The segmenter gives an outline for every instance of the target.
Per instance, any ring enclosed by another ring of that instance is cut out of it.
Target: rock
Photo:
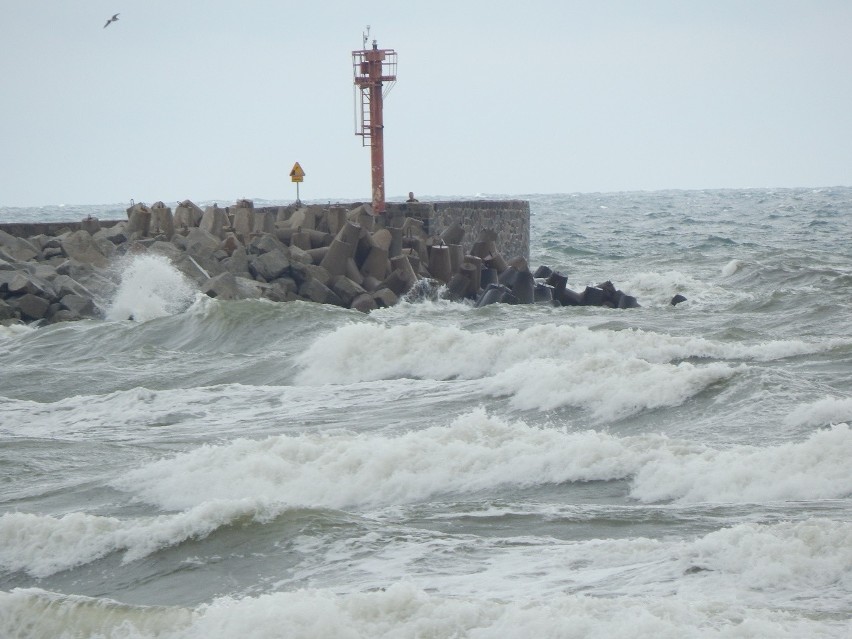
[[[332,277],[327,270],[320,266],[291,261],[290,268],[291,275],[300,287],[309,280],[314,279],[326,286],[330,284]]]
[[[674,306],[682,302],[688,301],[687,300],[687,298],[680,294],[676,294],[671,300],[670,304]]]
[[[16,308],[4,300],[0,298],[0,323],[8,320],[17,319]]]
[[[536,279],[547,279],[554,275],[554,271],[549,267],[544,265],[540,265],[533,274]]]
[[[367,313],[372,310],[376,310],[378,306],[372,295],[369,293],[365,293],[354,298],[350,304],[350,308],[365,313]]]
[[[212,258],[213,254],[218,248],[222,238],[202,228],[192,228],[188,233],[184,239],[186,252],[195,257]]]
[[[382,288],[373,293],[373,298],[379,308],[384,308],[393,306],[399,302],[399,297],[391,290],[387,288]]]
[[[76,295],[82,297],[93,297],[93,294],[85,287],[70,276],[60,274],[55,277],[52,284],[58,298],[62,298],[68,295]]]
[[[40,249],[25,239],[16,237],[4,231],[0,230],[0,247],[3,247],[5,253],[10,259],[6,261],[19,262],[23,262],[34,259],[38,256]]]
[[[264,290],[263,297],[275,302],[286,302],[293,301],[297,299],[295,282],[289,278],[281,278],[270,283],[268,288]]]
[[[328,253],[329,251],[329,247],[322,247],[320,248],[312,249],[304,252],[311,258],[313,264],[319,265]]]
[[[173,262],[179,260],[183,255],[183,251],[171,242],[163,241],[154,241],[148,248],[148,252],[155,254],[162,255]]]
[[[399,297],[406,293],[411,288],[411,284],[405,277],[404,272],[400,269],[396,269],[376,287],[376,290],[389,289],[396,295]]]
[[[291,263],[294,262],[299,262],[305,264],[312,264],[313,262],[310,254],[306,251],[294,246],[290,246],[289,249]]]
[[[619,298],[617,308],[621,309],[636,308],[640,306],[636,298],[633,296],[622,293]]]
[[[343,302],[337,294],[317,279],[309,279],[300,286],[298,293],[299,295],[310,300],[318,303],[331,304],[343,306]]]
[[[44,318],[50,306],[50,302],[43,298],[29,293],[20,297],[8,301],[19,310],[22,318],[29,321],[36,321]]]
[[[491,304],[503,302],[511,293],[508,287],[498,283],[493,283],[488,285],[484,292],[480,295],[475,304],[475,308],[480,308]]]
[[[11,296],[17,296],[25,294],[30,294],[39,296],[49,300],[55,297],[54,289],[48,281],[39,276],[23,270],[17,270],[13,271],[0,271],[0,295]]]
[[[230,257],[223,261],[222,264],[226,269],[228,271],[236,275],[249,275],[249,263],[247,254],[244,247],[240,246],[233,251]]]
[[[365,289],[355,282],[345,276],[337,276],[332,279],[330,288],[341,299],[343,306],[350,307],[356,297],[368,293]]]
[[[267,286],[250,279],[237,276],[229,272],[224,272],[214,277],[210,278],[200,285],[201,291],[208,296],[225,300],[254,299],[260,298],[266,290]]]
[[[261,254],[274,251],[288,251],[288,247],[276,237],[272,234],[263,234],[251,240],[247,247],[247,252],[255,254]]]
[[[70,234],[63,239],[61,243],[63,253],[68,257],[98,267],[106,267],[109,263],[109,261],[102,251],[93,237],[85,231],[80,230]]]
[[[59,304],[65,309],[72,312],[79,317],[96,317],[97,311],[93,300],[88,297],[73,294],[69,294],[62,297]]]
[[[103,239],[108,241],[115,245],[119,245],[128,241],[130,235],[127,231],[127,222],[120,222],[110,227],[103,228],[94,234],[94,239]]]
[[[275,250],[277,251],[268,252],[258,256],[254,256],[249,261],[249,272],[255,275],[260,275],[268,282],[289,273],[290,265],[290,261],[287,254],[282,250]]]
[[[582,293],[582,304],[585,306],[600,306],[603,302],[605,298],[605,293],[601,288],[587,286]]]

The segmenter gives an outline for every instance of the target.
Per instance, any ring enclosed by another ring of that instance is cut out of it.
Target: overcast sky
[[[301,199],[370,199],[369,151],[355,135],[351,51],[358,48],[367,23],[380,48],[397,50],[399,80],[384,102],[387,195],[451,196],[641,190],[852,185],[852,2],[848,0],[584,0],[391,0],[0,0],[0,205],[86,204],[251,198],[291,201],[296,191],[287,174],[297,160],[306,172]],[[114,12],[120,20],[102,28]]]

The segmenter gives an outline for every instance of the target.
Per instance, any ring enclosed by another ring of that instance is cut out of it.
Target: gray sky
[[[400,79],[385,101],[386,184],[388,196],[512,194],[637,190],[852,185],[852,3],[848,0],[579,1],[569,0],[392,0],[0,0],[0,205],[74,204],[251,198],[295,200],[288,172],[297,160],[306,172],[301,199],[370,199],[369,151],[355,135],[351,57],[367,24],[380,47],[398,51]],[[118,11],[121,19],[104,30],[105,20]]]

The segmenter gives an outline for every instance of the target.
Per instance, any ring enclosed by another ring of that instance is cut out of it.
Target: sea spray
[[[136,255],[128,262],[121,273],[121,282],[107,311],[106,318],[110,320],[120,320],[131,319],[141,322],[178,313],[187,309],[195,298],[196,290],[165,256],[153,255]]]

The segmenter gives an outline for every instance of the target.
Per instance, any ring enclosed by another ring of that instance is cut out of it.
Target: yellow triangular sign
[[[289,175],[292,179],[293,182],[301,182],[305,175],[304,171],[298,162],[296,162],[293,167]]]

